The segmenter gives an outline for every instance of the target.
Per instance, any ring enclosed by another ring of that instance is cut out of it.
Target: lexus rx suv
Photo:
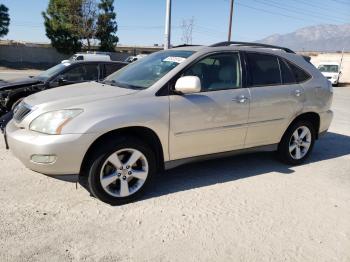
[[[87,82],[40,92],[24,99],[14,110],[14,118],[6,127],[5,140],[15,156],[29,169],[45,174],[62,178],[68,175],[85,180],[91,193],[100,200],[113,205],[128,203],[139,197],[151,183],[157,172],[190,162],[252,150],[277,151],[279,158],[287,164],[296,165],[303,163],[310,154],[317,139],[329,128],[333,115],[330,109],[333,95],[331,83],[311,64],[301,56],[286,48],[253,43],[233,42],[223,42],[208,46],[185,46],[157,52],[128,65],[100,82]]]

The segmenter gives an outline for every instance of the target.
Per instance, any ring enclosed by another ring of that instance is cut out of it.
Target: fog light
[[[44,164],[51,164],[55,162],[56,160],[56,156],[54,155],[32,155],[31,157],[31,161],[35,163]]]

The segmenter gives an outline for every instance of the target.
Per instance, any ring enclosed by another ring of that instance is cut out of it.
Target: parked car
[[[136,61],[147,56],[147,54],[141,54],[134,56],[130,56],[125,59],[124,62],[131,63]]]
[[[318,68],[321,72],[332,84],[332,85],[337,86],[339,82],[339,79],[341,75],[341,72],[340,63],[336,62],[321,62],[320,64],[319,62]]]
[[[101,61],[70,61],[72,62],[62,63],[57,65],[43,72],[37,76],[20,79],[11,80],[0,83],[0,117],[7,112],[14,108],[23,98],[27,96],[43,90],[65,85],[95,80],[98,81],[103,79],[110,74],[118,70],[127,64],[123,62]]]
[[[277,151],[280,159],[289,164],[296,165],[303,163],[311,153],[315,141],[329,128],[333,114],[330,109],[333,93],[331,85],[316,68],[300,56],[285,48],[254,43],[224,42],[209,46],[190,46],[157,52],[127,66],[106,78],[102,83],[92,82],[79,84],[46,91],[28,97],[15,109],[14,118],[5,129],[9,147],[25,166],[35,171],[59,178],[71,173],[82,181],[87,180],[89,189],[94,196],[103,201],[115,205],[129,202],[140,196],[150,184],[158,171],[171,168],[188,162],[256,150]]]
[[[67,60],[64,60],[60,63],[65,63],[73,61],[111,61],[110,55],[106,53],[92,52],[94,53],[79,53],[75,54],[72,56]]]

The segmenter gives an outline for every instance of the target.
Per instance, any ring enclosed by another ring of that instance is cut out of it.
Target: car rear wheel
[[[91,162],[91,166],[89,171],[88,184],[90,191],[95,197],[104,202],[115,205],[125,204],[131,202],[141,196],[150,183],[156,172],[156,164],[153,151],[143,142],[133,137],[125,137],[120,139],[107,141],[105,146],[99,152],[95,153]]]
[[[306,121],[299,121],[290,126],[282,138],[281,142],[279,143],[278,150],[278,154],[282,161],[288,164],[297,165],[303,163],[308,157],[312,151],[315,139],[315,130],[313,126],[310,122]]]

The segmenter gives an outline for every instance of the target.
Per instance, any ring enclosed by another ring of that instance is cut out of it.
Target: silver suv
[[[89,190],[98,199],[111,204],[121,204],[129,202],[140,196],[159,170],[171,168],[187,162],[253,150],[276,150],[281,160],[288,164],[301,164],[310,154],[316,139],[329,128],[333,115],[330,109],[332,100],[332,86],[316,68],[302,57],[285,48],[258,44],[234,42],[224,42],[209,46],[185,46],[155,53],[127,66],[108,77],[102,82],[91,82],[62,87],[41,92],[28,97],[15,108],[14,118],[7,126],[6,133],[9,147],[25,166],[40,173],[64,178],[66,174],[87,178]]]

